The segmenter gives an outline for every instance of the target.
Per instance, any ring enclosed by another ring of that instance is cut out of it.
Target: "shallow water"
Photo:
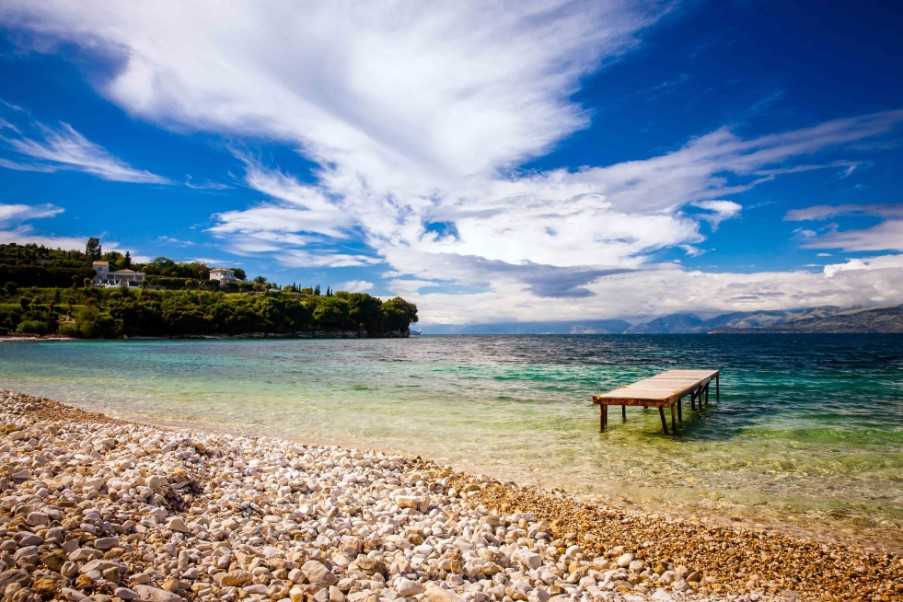
[[[540,336],[422,337],[403,340],[224,340],[93,342],[17,342],[0,344],[0,387],[44,395],[117,415],[222,428],[321,443],[401,450],[501,478],[564,488],[574,493],[680,515],[693,514],[787,528],[903,549],[903,335],[678,335],[674,336]],[[598,410],[590,404],[591,394],[672,368],[722,368],[721,401],[698,415],[684,407],[685,428],[679,439],[662,435],[657,412],[629,408],[626,425],[612,409],[608,433],[598,433]]]

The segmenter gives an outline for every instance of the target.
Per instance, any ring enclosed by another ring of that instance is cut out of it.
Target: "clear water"
[[[903,549],[903,335],[687,335],[683,336],[539,336],[423,337],[404,340],[245,340],[0,343],[0,387],[40,394],[117,415],[160,422],[188,423],[318,443],[389,449],[426,456],[465,469],[521,482],[562,487],[574,493],[675,515],[695,514],[710,519],[761,524]],[[626,425],[613,410],[608,433],[598,433],[598,410],[590,404],[591,394],[672,368],[722,368],[721,402],[697,416],[685,406],[685,428],[679,439],[661,435],[657,411],[629,408]]]

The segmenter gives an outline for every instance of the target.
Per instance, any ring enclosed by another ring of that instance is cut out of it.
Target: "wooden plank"
[[[607,392],[593,396],[593,402],[600,405],[600,427],[603,431],[607,425],[607,405],[622,405],[622,419],[626,420],[626,406],[658,407],[664,433],[669,433],[664,409],[669,408],[671,415],[671,432],[676,434],[678,423],[682,421],[682,397],[689,395],[692,408],[701,410],[704,405],[708,405],[709,387],[711,381],[715,380],[717,398],[720,392],[720,370],[669,370],[659,374]]]
[[[622,400],[627,404],[629,399],[634,402],[642,401],[672,403],[683,396],[706,384],[711,380],[719,375],[719,370],[672,370],[602,394],[593,396],[593,402],[619,405]],[[642,405],[642,403],[632,403],[629,405]]]

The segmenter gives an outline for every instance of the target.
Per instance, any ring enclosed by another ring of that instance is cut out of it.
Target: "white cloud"
[[[368,292],[374,288],[374,283],[363,280],[352,280],[339,284],[335,290],[351,292]]]
[[[898,255],[886,255],[867,258],[855,259],[851,259],[843,263],[826,265],[824,266],[823,271],[826,277],[832,278],[838,274],[846,272],[857,272],[876,270],[891,270],[899,268],[903,268],[903,254]]]
[[[34,205],[16,204],[0,204],[0,225],[12,223],[17,223],[34,219],[50,218],[62,213],[64,210],[51,204]]]
[[[903,251],[903,220],[888,220],[868,228],[831,232],[808,241],[803,246],[807,248],[821,249],[825,248],[832,249],[841,249],[845,251],[881,251],[894,250]]]
[[[30,171],[54,171],[60,169],[68,169],[85,172],[106,180],[122,182],[168,184],[167,179],[145,170],[138,170],[113,156],[102,147],[90,141],[68,124],[62,122],[57,130],[38,124],[41,138],[31,138],[24,136],[10,136],[0,135],[1,140],[18,153],[41,162],[36,164],[27,164],[4,159],[0,166],[12,169]]]
[[[785,219],[789,221],[819,221],[842,215],[855,214],[873,215],[888,218],[903,218],[903,203],[893,204],[839,204],[835,205],[823,204],[798,209],[787,212]]]
[[[52,248],[83,251],[89,236],[99,236],[95,234],[82,236],[60,236],[40,234],[35,231],[32,225],[26,222],[33,220],[51,218],[64,212],[64,209],[51,204],[32,205],[20,204],[0,204],[0,244],[34,244]],[[105,251],[118,251],[124,253],[127,249],[122,247],[118,242],[104,240],[102,244]],[[143,260],[133,254],[133,259],[138,262]]]
[[[165,245],[179,247],[187,247],[194,246],[198,243],[190,240],[181,239],[174,237],[166,235],[158,236],[156,240],[160,243]]]
[[[593,295],[566,301],[535,295],[524,285],[514,280],[501,281],[490,291],[465,294],[435,293],[420,286],[408,286],[402,281],[392,281],[394,291],[417,303],[423,323],[466,323],[474,321],[474,315],[482,322],[517,320],[530,322],[540,316],[545,320],[578,320],[593,316],[646,317],[686,311],[719,313],[735,311],[756,311],[831,305],[840,307],[893,305],[903,303],[903,254],[865,260],[855,260],[825,268],[823,272],[797,270],[753,273],[706,272],[663,266],[645,271],[625,273],[601,278],[586,285]]]
[[[789,221],[819,221],[843,215],[856,214],[885,218],[885,220],[871,227],[839,231],[833,224],[824,235],[818,236],[816,232],[810,229],[806,229],[810,234],[803,246],[807,248],[824,249],[841,249],[847,251],[874,251],[903,250],[903,204],[840,204],[836,205],[817,205],[790,211],[786,214],[785,219]]]
[[[185,179],[184,184],[186,187],[194,190],[213,191],[221,191],[231,188],[229,185],[219,182],[211,181],[195,181],[192,176],[187,175]]]
[[[25,163],[18,161],[13,161],[8,159],[0,158],[0,168],[18,171],[52,173],[58,170],[51,166],[34,163]]]
[[[313,253],[306,251],[294,249],[280,252],[276,258],[282,265],[289,267],[327,267],[331,268],[346,267],[357,267],[371,265],[376,265],[383,262],[380,258],[357,254],[331,253]]]
[[[55,236],[49,235],[43,235],[35,233],[32,227],[28,225],[23,225],[10,230],[0,230],[0,244],[5,244],[14,243],[22,245],[27,244],[35,244],[51,248],[58,248],[68,250],[79,250],[83,251],[88,237]],[[108,245],[104,244],[105,250]]]
[[[693,254],[705,239],[700,222],[716,227],[742,210],[730,197],[780,176],[830,167],[849,171],[857,161],[813,163],[812,154],[887,134],[903,122],[903,111],[890,111],[834,120],[787,132],[744,138],[722,127],[667,153],[608,165],[522,174],[515,168],[588,123],[589,113],[571,100],[581,77],[636,45],[641,31],[665,13],[664,4],[621,1],[574,4],[566,3],[357,5],[352,12],[341,4],[249,3],[187,3],[174,12],[154,5],[61,0],[36,3],[19,0],[3,3],[0,20],[114,56],[122,66],[100,90],[131,113],[163,124],[288,142],[318,165],[313,183],[245,157],[245,183],[265,197],[247,209],[216,213],[211,231],[235,254],[268,253],[288,267],[368,266],[385,260],[397,277],[397,287],[412,287],[412,282],[482,288],[487,292],[456,295],[418,287],[425,315],[455,321],[474,315],[507,317],[602,316],[690,306],[736,308],[762,304],[803,304],[856,296],[855,291],[838,289],[843,280],[810,273],[702,274],[653,264],[652,252],[677,246]],[[339,251],[351,239],[361,239],[380,257]],[[857,299],[880,296],[866,286]]]
[[[742,206],[736,202],[723,200],[706,200],[692,203],[693,206],[707,211],[710,213],[703,214],[700,218],[710,223],[713,230],[716,230],[720,223],[726,220],[738,216],[742,210]]]

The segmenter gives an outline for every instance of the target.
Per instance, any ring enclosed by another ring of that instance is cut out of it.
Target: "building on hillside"
[[[145,273],[136,271],[129,269],[123,269],[110,272],[109,267],[109,262],[105,261],[96,261],[92,264],[95,271],[94,286],[108,288],[117,287],[130,288],[139,287],[144,283]]]
[[[211,280],[218,281],[220,287],[221,286],[230,283],[238,282],[239,280],[235,275],[234,270],[225,268],[212,268],[209,273],[209,279]]]
[[[105,261],[94,261],[92,265],[95,271],[95,276],[94,281],[96,286],[100,282],[106,282],[109,278],[109,262]]]
[[[145,277],[145,273],[134,271],[130,269],[122,269],[112,273],[113,286],[126,287],[138,287],[143,284]]]

